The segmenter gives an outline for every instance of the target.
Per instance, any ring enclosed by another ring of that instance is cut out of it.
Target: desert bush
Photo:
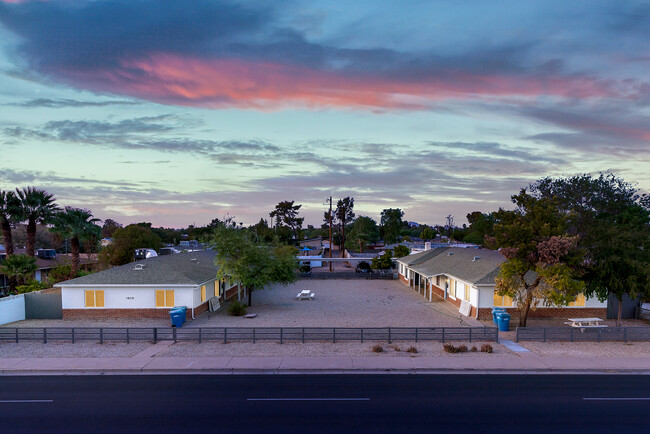
[[[380,353],[384,351],[383,347],[381,345],[377,344],[372,347],[372,352],[376,353]]]
[[[410,346],[406,351],[406,352],[411,353],[418,353],[418,351],[416,347],[412,346]]]
[[[396,352],[400,352],[401,350],[402,349],[398,346],[396,345],[393,347]]]
[[[464,352],[463,353],[468,351],[468,349],[466,345],[461,345],[458,347],[458,351],[460,352]]]
[[[490,353],[494,352],[493,351],[493,347],[489,344],[483,344],[481,347],[481,352]]]
[[[444,344],[443,347],[445,352],[450,353],[455,353],[459,352],[457,348],[454,345],[450,344]]]
[[[477,348],[476,346],[472,346],[471,351],[472,352],[477,352]]]
[[[233,301],[229,307],[228,306],[228,311],[231,315],[236,316],[242,316],[246,314],[246,306],[238,301]]]

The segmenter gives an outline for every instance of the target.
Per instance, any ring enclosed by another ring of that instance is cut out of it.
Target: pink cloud
[[[488,97],[532,97],[543,95],[577,98],[618,96],[612,84],[585,77],[550,77],[482,75],[450,72],[443,77],[437,76],[417,81],[405,81],[369,75],[353,75],[266,62],[254,62],[235,59],[206,60],[159,53],[140,59],[124,60],[118,68],[107,70],[67,70],[58,72],[73,84],[111,93],[124,94],[161,103],[215,108],[234,107],[262,109],[273,109],[291,106],[320,107],[383,108],[401,108],[422,109],[431,101]]]

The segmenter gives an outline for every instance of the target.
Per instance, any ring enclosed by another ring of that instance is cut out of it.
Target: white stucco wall
[[[481,286],[482,287],[478,287],[479,294],[478,303],[478,308],[489,308],[493,307],[494,303],[494,286],[485,287]]]
[[[25,319],[25,302],[24,295],[21,294],[7,297],[0,298],[0,325],[10,323],[16,321],[20,321]]]
[[[193,302],[193,293],[194,287],[129,287],[107,286],[69,287],[61,286],[62,302],[62,309],[69,309],[85,308],[85,290],[104,290],[105,303],[104,308],[143,308],[148,309],[156,307],[155,298],[155,290],[174,290],[174,305],[179,306],[186,306],[190,308],[197,306]]]

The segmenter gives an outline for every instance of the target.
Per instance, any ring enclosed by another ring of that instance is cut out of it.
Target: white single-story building
[[[217,268],[214,263],[215,251],[200,251],[153,257],[59,283],[54,286],[61,287],[63,318],[113,318],[117,317],[140,318],[168,318],[170,308],[177,306],[187,306],[187,316],[191,318],[208,310],[209,299],[214,298],[222,301],[230,298],[237,294],[238,289],[237,284],[216,280]]]
[[[399,278],[430,301],[435,297],[440,297],[460,307],[464,300],[470,305],[469,316],[481,319],[491,319],[491,309],[496,306],[503,307],[512,314],[517,310],[510,297],[498,295],[495,291],[495,280],[500,270],[500,265],[507,260],[500,252],[486,249],[447,247],[428,250],[397,259]],[[563,307],[538,307],[529,313],[529,317],[569,317],[573,316],[588,317],[606,317],[607,303],[594,298],[587,298],[581,294],[574,301]]]

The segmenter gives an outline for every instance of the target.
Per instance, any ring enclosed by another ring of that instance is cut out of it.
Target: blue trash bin
[[[502,312],[500,313],[504,313],[506,312],[505,308],[499,307],[494,307],[492,308],[492,312],[493,320],[494,324],[498,326],[498,324],[497,313]]]
[[[505,312],[499,312],[498,315],[498,323],[499,331],[503,331],[504,332],[509,331],[509,324],[511,317],[511,315]]]
[[[170,310],[170,318],[172,327],[182,327],[183,323],[183,311],[179,309],[174,309]]]
[[[185,306],[176,306],[172,309],[175,310],[180,310],[182,311],[182,315],[183,323],[187,322],[186,321],[186,315],[187,307]]]

